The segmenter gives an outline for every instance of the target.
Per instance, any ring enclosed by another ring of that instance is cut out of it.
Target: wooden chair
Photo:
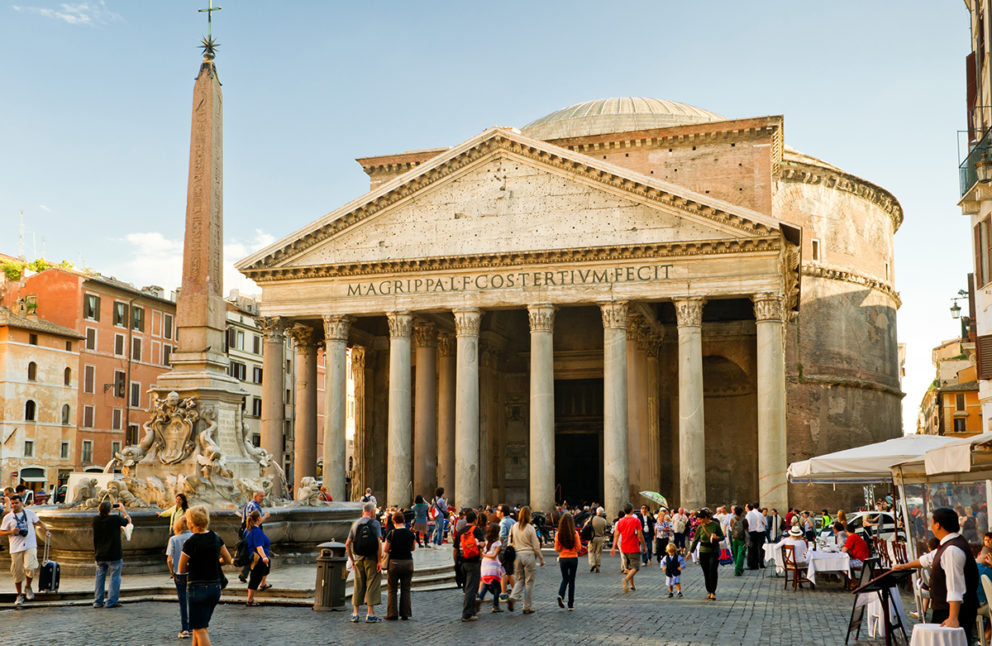
[[[894,556],[895,564],[905,564],[909,562],[908,559],[907,547],[905,543],[897,542],[892,542],[892,548]]]
[[[791,571],[792,575],[792,586],[794,591],[801,588],[803,583],[808,583],[812,588],[813,584],[807,577],[806,574],[808,568],[805,563],[801,563],[797,564],[795,556],[795,545],[782,545],[782,556],[785,575],[784,589],[787,589]]]
[[[885,570],[891,569],[891,559],[888,550],[886,541],[877,537],[872,537],[872,543],[875,553],[879,560],[879,564],[882,569]]]

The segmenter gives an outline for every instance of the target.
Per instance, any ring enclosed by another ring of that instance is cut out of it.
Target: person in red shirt
[[[646,549],[641,523],[633,514],[633,505],[628,501],[624,506],[624,517],[617,522],[614,528],[614,541],[611,550],[611,556],[615,556],[618,542],[621,550],[622,564],[625,575],[621,582],[625,593],[629,590],[636,590],[634,583],[634,578],[641,564],[641,552]]]
[[[849,554],[851,561],[851,566],[856,567],[862,565],[865,560],[869,558],[869,549],[864,539],[856,533],[854,525],[848,525],[847,529],[849,534],[843,546],[842,551]]]

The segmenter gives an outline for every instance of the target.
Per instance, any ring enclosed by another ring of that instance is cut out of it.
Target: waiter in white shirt
[[[767,527],[766,520],[764,516],[761,512],[757,502],[749,506],[749,510],[745,516],[749,535],[748,560],[748,569],[755,570],[762,566],[763,556],[763,545]]]
[[[977,566],[967,541],[958,532],[960,528],[957,513],[951,508],[942,507],[935,510],[932,515],[931,530],[940,543],[939,548],[907,564],[895,565],[894,570],[931,567],[930,588],[931,605],[933,609],[932,622],[948,627],[963,627],[967,635],[968,643],[972,643],[978,606],[977,593],[979,578]]]

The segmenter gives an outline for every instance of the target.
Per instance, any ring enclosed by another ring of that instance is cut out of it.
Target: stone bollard
[[[345,586],[347,575],[345,547],[343,543],[331,541],[319,544],[320,553],[317,559],[317,569],[313,611],[324,612],[341,609],[345,604]]]

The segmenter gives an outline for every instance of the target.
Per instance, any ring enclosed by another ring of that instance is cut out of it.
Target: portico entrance
[[[575,379],[555,381],[555,462],[556,502],[566,501],[571,504],[586,504],[603,501],[602,474],[603,405],[603,379]]]

